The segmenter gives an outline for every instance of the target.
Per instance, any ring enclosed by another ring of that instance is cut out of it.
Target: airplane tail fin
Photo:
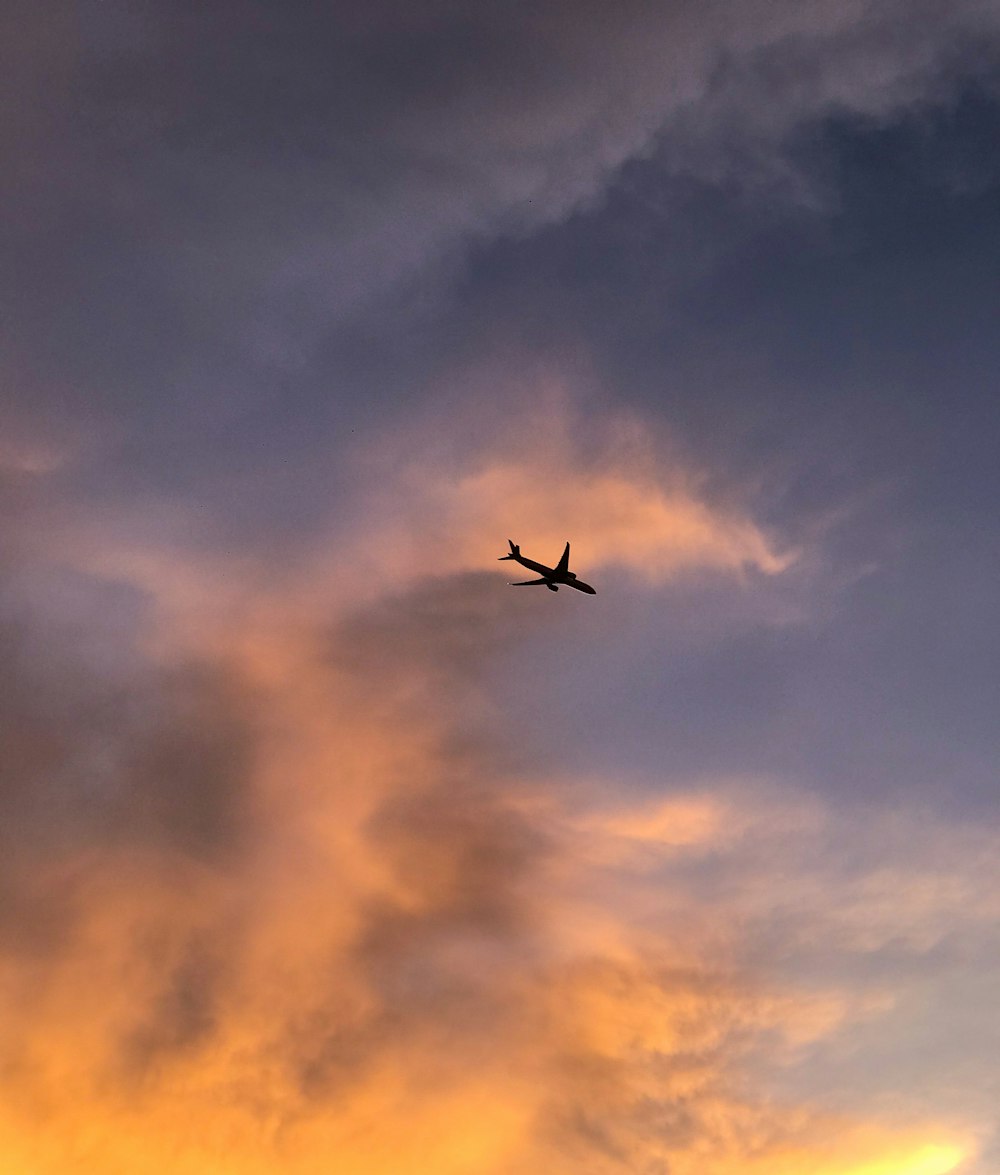
[[[511,540],[508,540],[510,550],[509,553],[503,556],[499,557],[498,561],[508,560],[517,558],[520,553],[518,545]]]

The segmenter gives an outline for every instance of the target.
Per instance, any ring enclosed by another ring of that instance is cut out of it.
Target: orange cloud
[[[675,1175],[743,1175],[746,1171],[942,1175],[970,1149],[946,1122],[890,1122],[766,1097],[767,1074],[873,1009],[837,991],[805,993],[742,968],[736,950],[744,908],[679,887],[668,902],[656,870],[665,858],[731,856],[770,833],[734,788],[703,788],[646,806],[606,800],[612,788],[569,788],[543,764],[525,763],[483,678],[497,651],[523,638],[526,618],[510,612],[504,578],[465,570],[515,513],[543,546],[583,503],[582,554],[664,577],[685,568],[778,570],[782,562],[752,525],[682,489],[641,437],[601,438],[588,457],[561,408],[508,465],[490,443],[449,474],[426,462],[400,468],[387,496],[407,501],[410,542],[443,557],[431,582],[399,555],[395,513],[373,509],[371,531],[338,549],[337,560],[386,572],[373,589],[317,557],[274,576],[217,559],[81,539],[72,556],[100,592],[114,578],[144,601],[134,626],[108,629],[114,656],[98,665],[86,640],[47,653],[9,686],[22,738],[4,804],[0,891],[13,896],[3,909],[0,1165],[30,1175],[78,1171],[255,1175],[263,1171],[512,1175],[669,1169]],[[791,831],[818,826],[806,806],[786,805]],[[568,488],[555,492],[536,476],[546,454]],[[708,914],[718,922],[710,936],[693,929]]]
[[[703,480],[680,460],[667,441],[631,418],[589,420],[558,381],[547,377],[533,384],[530,398],[504,392],[502,415],[491,406],[497,396],[469,391],[468,404],[443,434],[437,417],[360,455],[357,476],[371,488],[362,540],[356,537],[366,575],[401,579],[490,566],[512,537],[542,560],[557,559],[566,540],[573,543],[574,559],[581,567],[623,567],[654,584],[691,571],[737,572],[751,567],[772,575],[789,567],[795,554],[782,550],[737,506],[711,503]]]

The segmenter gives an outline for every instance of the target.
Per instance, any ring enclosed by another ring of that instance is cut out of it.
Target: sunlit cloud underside
[[[768,1092],[768,1073],[789,1068],[891,1007],[891,993],[854,992],[848,983],[810,991],[744,963],[747,931],[773,908],[794,909],[854,950],[853,932],[877,943],[894,933],[892,899],[882,922],[842,909],[876,871],[866,859],[848,876],[821,865],[839,831],[824,806],[762,780],[662,781],[670,800],[630,798],[625,779],[564,780],[556,756],[527,759],[504,750],[518,739],[491,696],[486,671],[557,617],[511,592],[494,560],[508,534],[547,552],[571,537],[606,591],[619,574],[650,592],[678,577],[730,577],[743,592],[748,568],[765,584],[794,564],[742,511],[699,497],[699,482],[626,425],[577,443],[572,413],[551,403],[520,422],[522,450],[507,454],[508,435],[475,447],[458,438],[454,468],[410,456],[358,453],[373,480],[359,483],[357,519],[337,520],[335,558],[322,544],[279,570],[194,552],[79,524],[72,545],[32,555],[24,574],[44,582],[67,577],[107,628],[100,652],[70,628],[55,662],[33,664],[13,763],[32,835],[15,839],[1,874],[5,889],[23,895],[5,914],[16,949],[4,956],[2,1155],[13,1172],[423,1172],[659,1172],[675,1175],[946,1175],[970,1155],[975,1139],[960,1123],[873,1107],[832,1109],[808,1096],[793,1100]],[[915,933],[942,934],[933,895],[909,910]],[[76,802],[36,819],[57,780],[75,780]],[[53,666],[60,680],[58,728],[39,701]],[[782,869],[773,868],[775,835],[803,841]],[[706,861],[729,873],[732,890],[702,885]],[[46,624],[44,592],[29,611],[31,625]],[[119,622],[124,592],[134,620]],[[956,864],[953,884],[974,885]]]

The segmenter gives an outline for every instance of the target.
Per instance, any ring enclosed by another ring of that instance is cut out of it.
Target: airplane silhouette
[[[498,561],[513,560],[530,569],[539,573],[541,578],[511,584],[511,586],[525,586],[544,585],[553,592],[558,591],[559,586],[569,586],[587,594],[596,594],[596,590],[589,585],[578,580],[575,573],[568,570],[570,545],[567,541],[563,554],[555,568],[551,568],[522,556],[518,545],[508,539],[510,551],[507,555],[500,557]]]

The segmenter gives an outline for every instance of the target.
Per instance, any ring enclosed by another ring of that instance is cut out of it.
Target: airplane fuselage
[[[562,582],[562,579],[558,577],[556,569],[552,568],[530,559],[519,555],[512,556],[515,561],[544,577],[548,579],[556,578],[556,582]]]
[[[575,573],[547,566],[523,556],[518,552],[506,556],[538,574],[545,582],[545,586],[554,591],[558,590],[558,586],[568,586],[587,594],[596,595],[596,590],[589,585],[578,580]]]

